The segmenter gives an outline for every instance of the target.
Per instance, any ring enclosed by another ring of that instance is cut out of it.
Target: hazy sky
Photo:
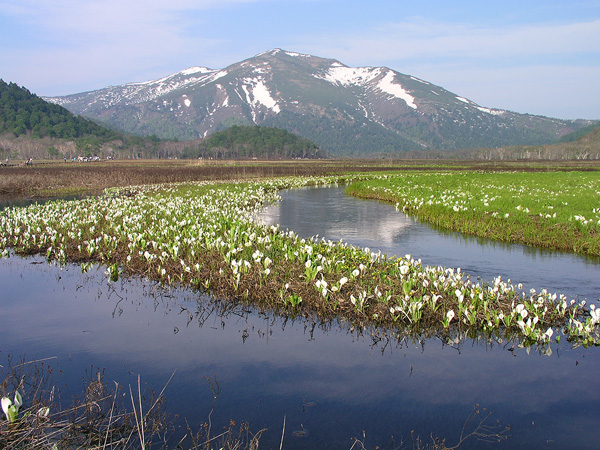
[[[217,69],[275,48],[337,59],[348,66],[383,66],[424,79],[485,106],[568,119],[600,119],[600,0],[485,0],[481,1],[327,0],[0,0],[0,78],[17,83],[42,96],[71,94],[129,82],[156,79],[192,66],[204,66]]]

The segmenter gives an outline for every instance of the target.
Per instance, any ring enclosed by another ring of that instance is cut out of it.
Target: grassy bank
[[[347,193],[357,197],[382,200],[395,203],[398,209],[436,226],[495,240],[566,251],[600,257],[600,173],[575,171],[483,173],[479,172],[442,172],[436,173],[407,173],[355,183],[347,189]]]
[[[84,271],[89,261],[97,261],[108,266],[108,275],[115,279],[124,274],[138,274],[170,284],[182,284],[239,302],[247,302],[278,310],[287,315],[309,315],[324,320],[342,319],[358,327],[380,327],[393,330],[397,336],[425,337],[437,334],[456,340],[466,336],[514,340],[525,346],[539,345],[545,352],[561,332],[575,343],[587,345],[600,343],[600,314],[582,304],[545,292],[522,292],[519,286],[512,286],[499,279],[487,284],[472,281],[458,269],[425,266],[411,257],[388,259],[377,253],[330,241],[301,239],[292,232],[258,224],[253,219],[257,209],[277,199],[277,191],[282,188],[351,181],[358,182],[372,176],[359,175],[352,177],[294,177],[239,183],[191,183],[109,190],[104,197],[68,202],[54,202],[21,209],[8,209],[0,213],[0,246],[3,255],[40,253],[60,261],[81,261]]]

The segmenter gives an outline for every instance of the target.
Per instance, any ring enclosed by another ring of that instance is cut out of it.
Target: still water
[[[341,326],[321,327],[302,320],[290,321],[265,313],[240,308],[223,315],[211,300],[188,290],[164,290],[149,281],[135,279],[110,283],[100,267],[83,274],[78,266],[59,267],[46,264],[41,257],[0,259],[0,318],[0,357],[10,355],[28,359],[57,357],[50,361],[63,399],[81,393],[82,379],[92,366],[106,369],[105,380],[135,385],[138,373],[150,387],[160,390],[175,370],[175,374],[166,391],[168,412],[187,418],[192,428],[206,420],[212,404],[212,393],[204,377],[216,376],[221,390],[212,419],[214,430],[227,424],[230,419],[248,421],[253,431],[266,427],[260,449],[279,449],[284,416],[287,420],[283,449],[350,449],[353,437],[366,436],[366,448],[396,449],[402,445],[411,449],[411,430],[425,440],[431,435],[447,438],[447,445],[457,444],[463,423],[475,403],[493,411],[492,419],[511,426],[510,439],[498,445],[469,440],[460,448],[600,448],[595,432],[600,412],[600,355],[597,349],[572,349],[567,345],[554,345],[552,357],[499,344],[468,342],[451,347],[434,338],[423,343],[374,342],[369,336],[358,335]],[[265,215],[305,235],[317,234],[394,254],[411,253],[428,264],[452,265],[449,261],[483,278],[501,273],[516,280],[522,269],[511,274],[512,259],[501,272],[479,266],[494,262],[493,252],[500,246],[485,243],[472,257],[462,249],[462,261],[457,252],[474,241],[450,235],[427,236],[428,243],[417,244],[418,226],[388,205],[351,199],[356,209],[340,211],[327,207],[320,226],[315,210],[325,194],[338,195],[333,204],[345,198],[336,188],[287,192],[280,206],[268,209]],[[563,285],[574,295],[597,299],[598,264],[580,260],[589,278]],[[563,256],[512,249],[508,254],[530,255],[536,262]],[[539,289],[549,275],[528,275]],[[444,248],[451,249],[447,261],[437,255]],[[567,266],[557,273],[563,277],[570,273]],[[314,230],[304,229],[305,223],[318,227]],[[293,432],[305,430],[302,438]]]
[[[12,207],[24,207],[36,204],[43,204],[49,201],[58,200],[76,200],[84,198],[88,196],[98,195],[101,193],[94,191],[89,191],[91,192],[75,195],[65,195],[57,197],[38,197],[16,196],[0,199],[0,210]]]
[[[514,284],[523,283],[526,288],[539,290],[545,288],[552,292],[564,293],[571,297],[596,301],[600,298],[600,260],[518,245],[511,245],[452,232],[439,230],[397,211],[393,205],[345,196],[343,187],[286,190],[281,193],[282,201],[265,209],[261,216],[262,220],[269,224],[279,223],[283,229],[290,228],[304,238],[317,235],[336,241],[341,239],[356,246],[369,248],[373,251],[380,250],[388,255],[403,256],[410,253],[415,259],[421,259],[424,265],[460,268],[475,279],[479,277],[488,281],[499,275],[505,280],[510,279]]]

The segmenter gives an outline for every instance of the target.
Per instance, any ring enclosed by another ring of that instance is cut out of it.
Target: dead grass
[[[104,382],[104,371],[91,368],[84,381],[83,393],[80,398],[75,398],[70,406],[62,408],[60,404],[60,395],[52,385],[52,371],[48,363],[52,358],[41,361],[23,361],[13,364],[10,360],[7,369],[0,365],[0,374],[5,375],[0,385],[0,396],[13,396],[17,389],[23,397],[23,405],[19,411],[19,418],[11,424],[0,418],[0,449],[49,450],[75,449],[98,450],[157,449],[175,448],[200,449],[257,450],[263,429],[257,433],[251,433],[246,422],[236,425],[233,421],[216,433],[211,430],[210,411],[207,423],[201,425],[198,430],[187,429],[187,433],[175,444],[172,439],[173,429],[164,408],[164,393],[170,381],[157,393],[143,386],[139,376],[137,385],[125,387],[113,382],[109,384]],[[49,414],[39,413],[48,407]]]
[[[544,162],[508,162],[437,160],[432,161],[416,160],[384,159],[380,160],[324,160],[258,161],[172,160],[127,160],[87,163],[37,162],[32,166],[12,166],[0,168],[0,198],[17,196],[44,197],[63,195],[97,193],[106,188],[161,183],[193,181],[247,179],[282,176],[309,176],[332,175],[354,172],[386,172],[390,171],[454,169],[459,170],[504,170],[535,171],[558,170],[600,170],[600,162],[590,161]]]

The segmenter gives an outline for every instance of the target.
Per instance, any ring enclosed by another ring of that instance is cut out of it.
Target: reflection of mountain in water
[[[284,201],[279,204],[267,207],[260,215],[260,219],[269,224],[279,223],[284,228],[291,228],[302,237],[307,238],[317,234],[322,237],[335,241],[342,240],[349,242],[356,241],[377,243],[377,249],[396,242],[406,240],[411,228],[417,225],[415,221],[402,214],[396,214],[394,208],[372,208],[373,202],[359,200],[343,196],[331,195],[330,189],[305,189],[292,192],[294,200],[290,201],[289,193],[283,193]],[[313,232],[318,226],[320,231]]]

